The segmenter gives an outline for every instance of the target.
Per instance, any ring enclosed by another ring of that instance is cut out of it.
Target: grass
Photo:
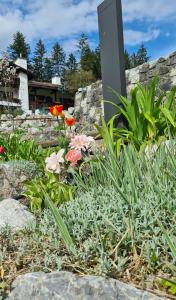
[[[115,163],[110,155],[98,158],[90,163],[91,175],[87,176],[75,176],[75,182],[78,186],[79,193],[76,199],[60,206],[59,212],[67,227],[76,249],[76,253],[72,254],[65,246],[50,211],[45,210],[29,228],[22,232],[12,234],[7,229],[0,234],[0,264],[5,272],[2,282],[7,283],[7,289],[12,281],[17,275],[33,271],[69,270],[81,274],[93,274],[107,276],[133,283],[142,288],[148,288],[148,284],[153,290],[160,289],[157,276],[168,277],[173,274],[167,263],[175,263],[165,237],[158,221],[158,218],[166,229],[169,236],[176,237],[175,227],[176,219],[176,192],[175,188],[176,170],[175,148],[165,149],[163,145],[148,161],[144,154],[140,154],[130,145],[122,151]]]

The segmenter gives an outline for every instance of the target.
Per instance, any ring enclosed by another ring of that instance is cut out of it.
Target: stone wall
[[[145,85],[149,81],[157,74],[159,78],[159,86],[162,90],[169,91],[172,87],[176,85],[176,52],[175,52],[165,58],[161,58],[156,61],[144,64],[140,66],[126,71],[127,94],[133,88],[134,88],[137,82],[139,82]],[[88,128],[91,129],[94,122],[99,122],[102,111],[102,106],[103,108],[102,101],[103,97],[102,90],[102,81],[97,81],[97,82],[87,87],[82,91],[77,92],[75,99],[75,114],[81,125],[87,124]]]
[[[85,126],[87,131],[91,130],[92,128],[93,123],[99,123],[101,114],[102,114],[103,109],[102,94],[102,81],[98,81],[87,87],[82,91],[80,92],[78,91],[75,97],[75,108],[74,112],[77,120],[79,120],[79,125],[80,127]]]

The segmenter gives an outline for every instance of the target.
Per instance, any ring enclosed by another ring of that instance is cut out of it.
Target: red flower
[[[49,107],[49,109],[50,113],[54,116],[61,116],[63,112],[63,105],[54,105],[56,106]]]
[[[65,158],[67,161],[70,161],[72,166],[78,165],[77,164],[77,163],[80,159],[81,161],[82,156],[80,151],[75,149],[70,150],[66,155]]]
[[[75,125],[76,120],[75,117],[71,117],[71,118],[66,117],[65,120],[66,125],[70,127]]]
[[[5,152],[5,148],[2,146],[0,146],[0,154],[3,154]]]

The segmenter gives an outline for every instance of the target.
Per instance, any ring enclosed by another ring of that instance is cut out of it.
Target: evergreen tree
[[[65,69],[66,65],[65,58],[66,60],[66,56],[64,50],[59,44],[60,43],[56,42],[53,47],[52,50],[51,56],[52,64],[52,74],[55,75],[63,76]]]
[[[99,46],[95,49],[94,56],[94,62],[93,73],[95,77],[96,80],[101,79],[102,75],[101,77],[101,60],[100,49],[100,45],[97,45]]]
[[[80,37],[80,39],[77,46],[80,57],[80,66],[83,71],[92,71],[92,73],[95,79],[101,79],[101,67],[100,50],[100,46],[99,46],[94,50],[96,51],[91,50],[90,46],[89,45],[87,36],[83,33]]]
[[[78,64],[77,63],[76,58],[73,53],[69,53],[71,54],[69,56],[66,64],[68,71],[73,72],[75,72],[77,69]]]
[[[87,50],[88,44],[88,40],[87,36],[83,33],[81,35],[77,46],[79,55],[80,55],[80,59],[81,61],[81,57],[84,55],[86,48]]]
[[[149,59],[148,55],[147,50],[144,45],[143,42],[137,52],[136,57],[137,55],[137,64],[140,65],[149,61]]]
[[[125,70],[127,70],[131,68],[131,60],[130,62],[131,59],[129,54],[127,50],[126,49],[124,54],[125,66]]]
[[[85,71],[87,71],[92,70],[93,72],[95,65],[95,53],[90,49],[89,45],[88,45],[84,52],[84,53],[81,58],[80,62],[81,68]]]
[[[36,44],[35,51],[34,49],[33,65],[33,69],[34,77],[36,80],[43,81],[44,79],[44,70],[45,58],[45,54],[46,52],[45,47],[41,39],[39,39],[39,40]]]
[[[17,59],[18,57],[22,57],[27,59],[29,61],[30,48],[29,44],[27,44],[25,40],[25,36],[20,32],[16,32],[13,36],[13,43],[9,45],[8,49],[9,55],[10,53],[10,58],[13,60]]]
[[[52,63],[51,59],[47,57],[46,59],[45,57],[44,64],[44,81],[49,82],[51,81],[52,77]]]
[[[136,54],[134,53],[133,53],[130,58],[130,67],[133,68],[137,67],[138,65],[138,59]]]

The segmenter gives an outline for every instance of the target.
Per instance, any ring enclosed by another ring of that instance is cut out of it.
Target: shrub
[[[170,93],[163,93],[159,96],[157,96],[157,78],[155,78],[150,84],[144,87],[139,83],[135,88],[131,90],[130,94],[130,98],[128,99],[117,94],[117,96],[120,100],[120,105],[115,105],[117,109],[117,116],[122,115],[127,125],[126,128],[114,128],[114,133],[117,138],[121,138],[125,142],[132,141],[138,149],[145,143],[149,141],[154,142],[158,141],[162,138],[167,138],[171,135],[175,136],[176,130],[176,119],[175,96],[176,91],[175,87]],[[111,121],[115,122],[114,121],[116,116],[115,115]]]

